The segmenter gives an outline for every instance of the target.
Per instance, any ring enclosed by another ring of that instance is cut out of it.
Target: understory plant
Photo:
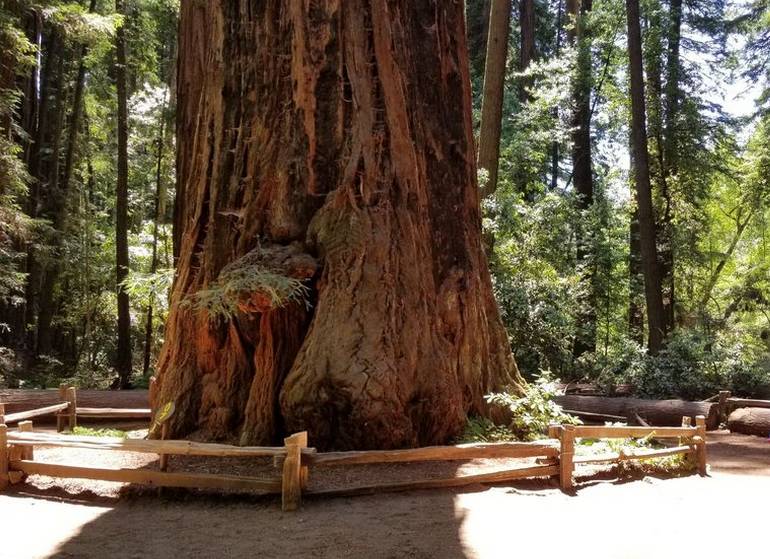
[[[541,372],[541,376],[526,386],[523,396],[518,396],[509,392],[494,393],[487,396],[487,401],[491,404],[505,408],[509,412],[511,417],[508,427],[517,440],[529,441],[544,437],[547,433],[550,424],[567,424],[576,425],[581,423],[579,419],[569,414],[563,412],[562,407],[553,400],[557,392],[556,380],[551,380],[547,372]]]

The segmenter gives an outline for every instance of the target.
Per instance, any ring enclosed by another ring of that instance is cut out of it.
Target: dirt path
[[[708,437],[713,476],[709,478],[651,479],[620,484],[609,481],[585,482],[574,497],[545,486],[477,487],[464,492],[436,491],[306,502],[298,514],[282,514],[275,501],[184,496],[171,499],[148,494],[119,502],[89,493],[57,491],[50,485],[43,493],[25,484],[0,497],[0,559],[67,558],[275,558],[290,557],[438,558],[569,557],[575,559],[766,557],[768,544],[759,535],[767,532],[767,515],[751,512],[752,503],[770,502],[770,441],[716,432]]]

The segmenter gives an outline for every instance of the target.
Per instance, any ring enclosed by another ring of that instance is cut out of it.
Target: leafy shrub
[[[468,419],[463,433],[459,439],[459,443],[488,443],[512,441],[517,440],[512,431],[506,427],[495,424],[492,420],[484,417],[473,417]]]
[[[748,346],[739,339],[708,336],[696,330],[680,330],[671,335],[665,348],[656,356],[648,355],[644,349],[631,342],[596,363],[598,373],[593,380],[608,391],[615,384],[628,383],[633,385],[637,396],[656,399],[677,398],[699,400],[712,396],[721,390],[727,389],[740,396],[763,396],[770,385],[770,363],[765,355]]]
[[[550,424],[569,424],[576,425],[581,423],[579,419],[563,412],[561,407],[553,399],[556,394],[556,381],[550,380],[547,374],[543,373],[535,382],[526,386],[524,395],[522,397],[506,392],[487,395],[487,402],[504,408],[510,413],[511,417],[508,429],[517,440],[530,441],[545,437]]]

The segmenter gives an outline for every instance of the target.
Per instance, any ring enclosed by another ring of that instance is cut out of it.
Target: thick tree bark
[[[478,157],[478,168],[488,171],[488,181],[484,192],[485,196],[493,193],[496,189],[498,179],[500,147],[502,128],[502,116],[504,96],[512,0],[491,0],[491,4],[482,101],[482,112],[479,136]]]
[[[578,210],[586,213],[594,204],[594,190],[591,137],[591,100],[592,84],[591,39],[588,33],[585,20],[592,7],[592,0],[567,0],[567,11],[575,25],[568,33],[568,42],[577,49],[578,57],[572,87],[572,152],[573,176]],[[588,242],[589,237],[581,221],[577,229],[577,262],[583,269],[583,277],[588,287],[586,293],[581,299],[581,307],[578,319],[579,329],[575,339],[573,353],[576,358],[586,353],[595,351],[596,345],[597,298],[596,294],[594,262]]]
[[[116,64],[115,71],[118,108],[117,125],[118,152],[117,157],[116,218],[116,269],[118,321],[116,367],[120,380],[120,385],[123,389],[129,386],[132,367],[131,330],[129,297],[123,283],[127,279],[129,271],[128,232],[128,151],[127,64],[125,30],[122,26],[116,31]],[[116,12],[125,15],[124,0],[116,0]]]
[[[628,31],[629,67],[632,111],[631,134],[640,238],[640,244],[645,288],[646,310],[648,329],[648,346],[650,353],[655,354],[662,348],[666,335],[662,294],[658,267],[656,231],[651,192],[646,126],[643,68],[639,9],[639,0],[626,0]]]
[[[178,84],[180,181],[184,194],[177,204],[178,219],[183,225],[178,270],[159,368],[159,401],[176,401],[170,431],[179,436],[198,430],[215,439],[239,436],[243,443],[268,443],[285,431],[309,430],[312,444],[321,448],[388,448],[445,442],[460,431],[468,414],[486,412],[485,393],[521,383],[493,297],[481,241],[479,197],[475,174],[468,60],[462,2],[328,0],[312,4],[245,1],[182,3]],[[283,306],[271,304],[259,286],[236,294],[239,311],[228,321],[186,302],[224,276],[223,271],[257,274],[260,270],[307,281],[311,306],[290,301]]]

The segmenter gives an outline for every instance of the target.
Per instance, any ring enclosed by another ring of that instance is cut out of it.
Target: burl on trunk
[[[309,430],[311,443],[320,448],[388,448],[445,442],[459,432],[468,414],[485,411],[485,393],[521,382],[495,303],[481,241],[463,3],[428,0],[271,0],[182,2],[179,72],[177,243],[178,269],[159,373],[159,400],[177,403],[170,429],[179,436],[198,430],[213,438],[239,437],[242,443],[268,443],[287,431]]]

